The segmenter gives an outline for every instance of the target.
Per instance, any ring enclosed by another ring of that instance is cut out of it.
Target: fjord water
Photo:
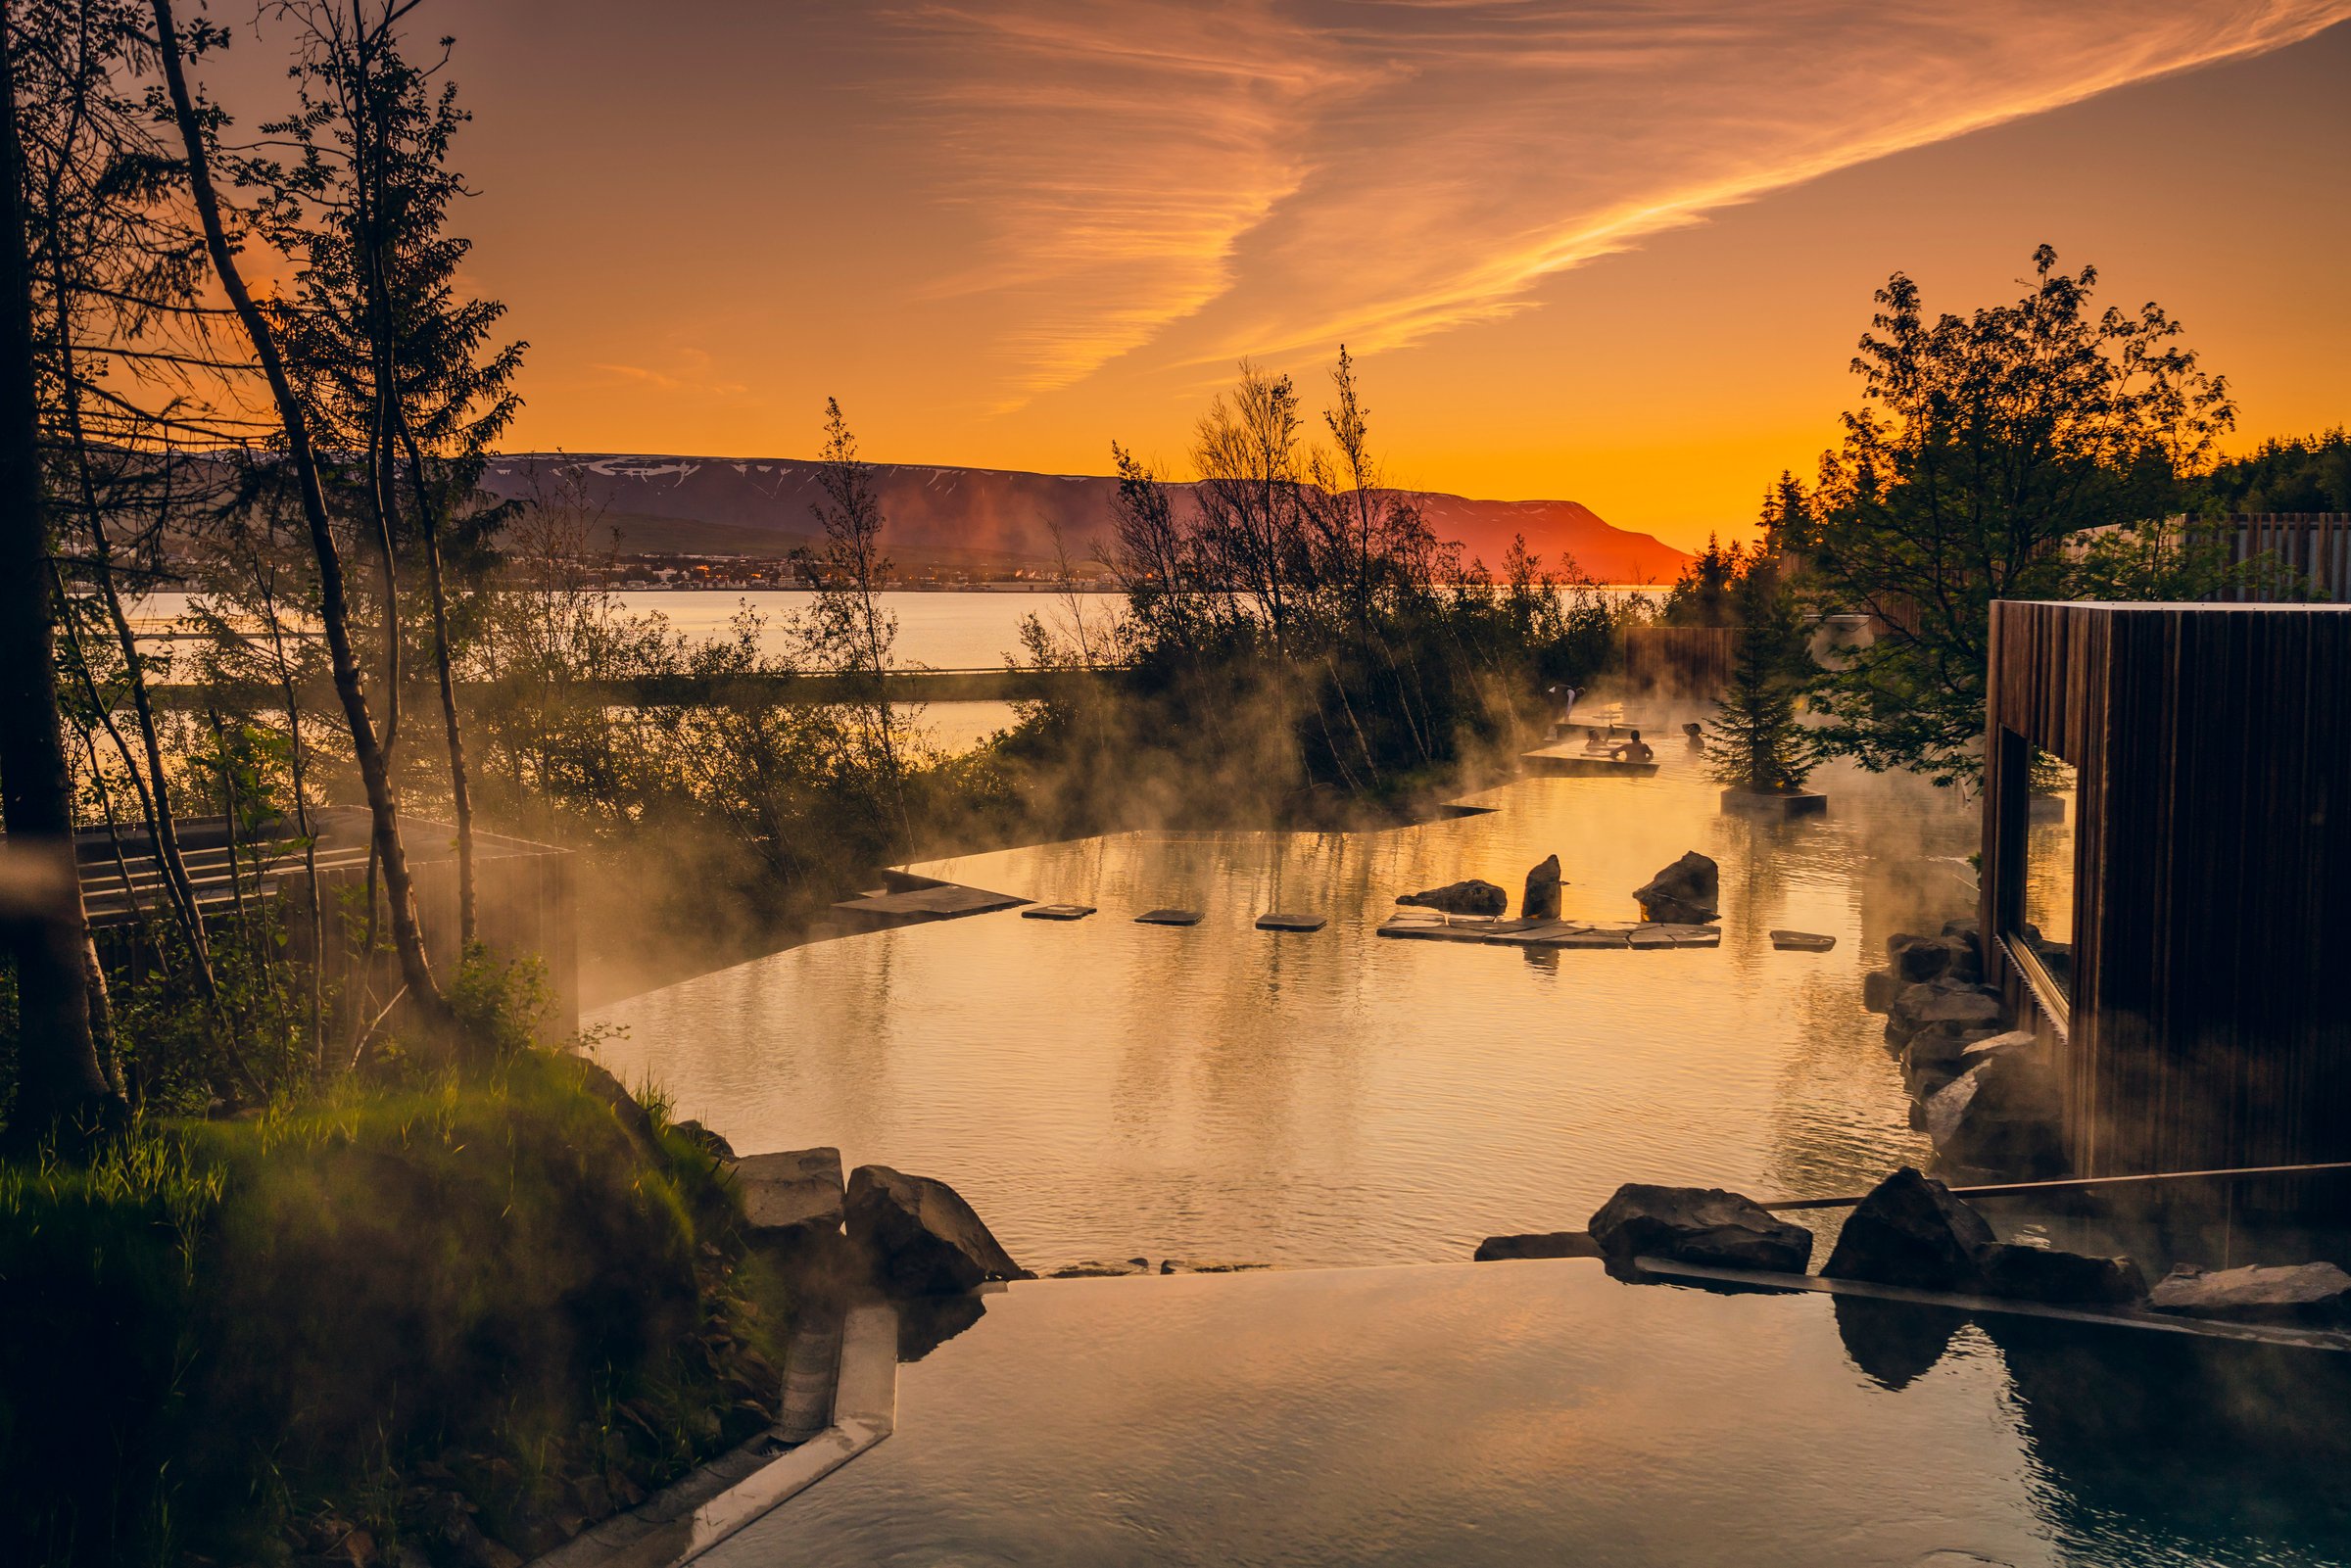
[[[1578,1228],[1620,1181],[1720,1184],[1767,1198],[1856,1192],[1927,1153],[1859,985],[1893,932],[1971,912],[1975,816],[1945,791],[1828,771],[1829,818],[1768,823],[1719,813],[1716,788],[1676,740],[1653,780],[1520,779],[1467,799],[1484,813],[1355,833],[1137,832],[958,858],[918,870],[1034,900],[1097,905],[1093,918],[1067,925],[998,914],[819,941],[625,1001],[589,1020],[625,1029],[599,1052],[626,1081],[652,1080],[744,1153],[833,1143],[850,1164],[874,1161],[953,1182],[1026,1266],[1142,1255],[1311,1265],[1460,1259],[1489,1232]],[[1530,865],[1559,853],[1568,918],[1635,919],[1631,890],[1689,848],[1722,865],[1723,945],[1715,950],[1533,952],[1377,938],[1398,894],[1476,875],[1517,891]],[[1271,910],[1326,916],[1321,932],[1274,935],[1251,925]],[[1774,927],[1836,935],[1829,954],[1773,951]],[[1204,913],[1192,929],[1134,925],[1134,914],[1168,904]]]

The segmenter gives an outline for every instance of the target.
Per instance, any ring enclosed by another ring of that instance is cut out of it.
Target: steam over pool
[[[629,1082],[650,1078],[744,1153],[835,1143],[849,1164],[879,1162],[953,1182],[1027,1267],[1144,1254],[1307,1265],[1458,1259],[1489,1232],[1575,1228],[1623,1180],[1722,1184],[1766,1197],[1861,1191],[1895,1164],[1925,1160],[1876,1019],[1860,1008],[1860,980],[1893,931],[1971,912],[1975,818],[1947,793],[1833,769],[1820,776],[1834,805],[1827,821],[1768,824],[1721,814],[1699,758],[1672,744],[1653,781],[1526,778],[1469,799],[1489,813],[1367,833],[1131,832],[927,863],[924,873],[1042,901],[1097,905],[1101,913],[1071,925],[999,914],[820,941],[630,999],[590,1019],[626,1029],[600,1053]],[[1377,939],[1397,894],[1478,875],[1516,891],[1528,867],[1556,850],[1566,872],[1566,918],[1633,919],[1632,888],[1692,847],[1722,864],[1724,944],[1717,950],[1535,952]],[[1328,916],[1320,933],[1273,936],[1251,923],[1275,908]],[[1829,954],[1773,951],[1773,927],[1835,934]],[[1133,925],[1132,915],[1167,904],[1207,912],[1191,929]]]

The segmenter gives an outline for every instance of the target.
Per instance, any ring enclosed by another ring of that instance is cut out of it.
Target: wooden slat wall
[[[2240,564],[2265,552],[2303,573],[2321,595],[2334,602],[2351,601],[2351,513],[2297,513],[2293,514],[2234,514],[2228,519],[2233,560]],[[2254,596],[2240,588],[2235,596],[2241,600]]]
[[[1990,943],[1993,972],[2021,1017],[2059,1049],[2068,1151],[2079,1174],[2284,1164],[2351,1157],[2351,610],[2317,607],[2159,606],[2002,603],[1993,606],[1982,917],[1988,932],[2002,930],[2022,892],[2024,761],[2036,741],[2078,767],[2074,990],[2067,1020],[2055,1019],[2000,945]]]
[[[1727,688],[1737,633],[1735,629],[1670,626],[1638,626],[1625,629],[1624,641],[1625,682],[1635,689],[1708,699],[1718,698]]]

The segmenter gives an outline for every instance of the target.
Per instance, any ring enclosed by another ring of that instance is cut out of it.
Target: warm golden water
[[[1767,826],[1718,814],[1714,787],[1676,744],[1655,781],[1525,779],[1473,798],[1492,814],[1357,834],[1130,833],[961,858],[924,871],[1041,900],[1096,904],[1102,913],[1072,926],[995,915],[818,942],[626,1001],[592,1020],[627,1026],[601,1054],[630,1082],[649,1075],[744,1152],[819,1144],[953,1182],[1030,1267],[1098,1257],[1200,1257],[1308,1265],[1460,1259],[1488,1232],[1577,1227],[1621,1180],[1723,1183],[1765,1197],[1858,1191],[1897,1163],[1924,1159],[1875,1019],[1859,1008],[1860,978],[1894,929],[1967,912],[1974,819],[1944,792],[1832,772],[1829,820]],[[1633,918],[1630,890],[1688,847],[1722,863],[1725,944],[1718,950],[1521,952],[1375,938],[1396,894],[1475,874],[1516,890],[1535,860],[1561,855],[1568,916]],[[1271,909],[1323,913],[1331,926],[1312,936],[1264,934],[1250,921]],[[1773,952],[1765,933],[1779,926],[1836,934],[1829,955]],[[1209,918],[1191,930],[1132,925],[1131,914],[1161,904],[1202,908]]]

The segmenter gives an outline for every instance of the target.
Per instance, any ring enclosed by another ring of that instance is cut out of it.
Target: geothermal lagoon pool
[[[1128,832],[925,864],[926,875],[1100,913],[1072,925],[994,914],[820,941],[631,999],[591,1020],[623,1028],[600,1052],[630,1082],[651,1077],[744,1153],[819,1145],[953,1182],[1027,1267],[1131,1257],[1276,1264],[1271,1271],[1015,1282],[901,1324],[893,1436],[698,1558],[723,1568],[792,1563],[1234,1563],[2153,1565],[2351,1562],[2351,1355],[1852,1296],[1618,1282],[1591,1260],[1463,1262],[1488,1233],[1575,1228],[1624,1180],[1726,1185],[1765,1199],[1856,1193],[1927,1155],[1860,984],[1892,934],[1972,912],[1976,817],[1947,791],[1827,770],[1828,819],[1773,823],[1724,816],[1697,759],[1674,746],[1654,780],[1524,778],[1463,799],[1474,813],[1380,832],[1322,834]],[[1632,889],[1690,848],[1722,867],[1719,949],[1525,951],[1375,937],[1397,894],[1478,875],[1517,891],[1530,865],[1559,853],[1568,919],[1633,919]],[[1269,934],[1251,923],[1271,910],[1326,917],[1320,932]],[[1773,951],[1774,927],[1836,936],[1828,954]],[[2040,823],[2035,863],[2062,866],[2065,823]],[[1193,928],[1134,925],[1158,905],[1203,910]]]
[[[1725,1185],[1765,1199],[1861,1192],[1897,1164],[1927,1160],[1860,983],[1891,933],[1972,912],[1976,817],[1947,791],[1830,769],[1828,818],[1766,824],[1718,812],[1716,787],[1674,736],[1653,780],[1523,778],[1463,799],[1476,813],[1381,831],[1336,833],[1135,832],[923,863],[926,875],[1101,913],[1072,925],[995,914],[822,940],[623,1001],[588,1019],[620,1029],[598,1052],[627,1082],[651,1079],[744,1153],[820,1145],[953,1183],[1028,1268],[1134,1256],[1311,1266],[1460,1260],[1488,1233],[1575,1228],[1624,1180]],[[1558,852],[1567,919],[1636,919],[1631,891],[1689,848],[1721,863],[1723,944],[1717,949],[1535,952],[1375,937],[1397,895],[1476,875],[1517,893],[1529,866]],[[1251,923],[1271,910],[1327,917],[1319,933],[1269,934]],[[1835,935],[1829,954],[1773,951],[1774,927]],[[1134,925],[1155,905],[1204,911],[1192,928]]]
[[[1905,1568],[2343,1563],[2351,1543],[2345,1494],[2351,1356],[1847,1297],[1735,1293],[1617,1282],[1589,1260],[1016,1283],[985,1296],[984,1317],[899,1371],[895,1435],[697,1560],[714,1568],[780,1568],[784,1564],[1089,1564],[1901,1565]]]

